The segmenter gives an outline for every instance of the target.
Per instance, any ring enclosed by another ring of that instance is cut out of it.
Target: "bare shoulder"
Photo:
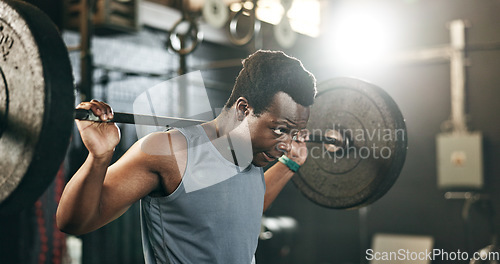
[[[147,167],[152,171],[159,175],[163,191],[168,194],[174,191],[181,181],[187,162],[187,140],[181,132],[177,130],[172,130],[167,132],[158,132],[150,134],[140,140],[136,144],[137,146],[146,158]]]
[[[157,175],[175,171],[168,167],[179,167],[179,161],[181,162],[187,158],[186,148],[187,144],[185,137],[178,131],[174,130],[174,131],[152,133],[142,138],[132,145],[126,153],[114,164],[110,168],[115,169],[126,174],[133,173],[137,174],[140,171],[147,174],[151,173]]]
[[[152,133],[143,138],[138,142],[140,145],[141,151],[148,155],[159,156],[168,156],[176,154],[179,151],[184,151],[187,147],[187,142],[184,136],[180,131],[176,130],[171,130],[167,132],[158,132]]]

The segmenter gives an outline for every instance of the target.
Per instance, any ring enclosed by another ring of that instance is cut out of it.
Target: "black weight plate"
[[[372,203],[384,195],[391,187],[398,177],[405,161],[407,145],[407,133],[404,119],[397,105],[385,91],[374,85],[357,79],[349,78],[340,78],[330,80],[317,86],[319,92],[311,111],[308,128],[313,134],[326,133],[333,128],[350,138],[350,144],[345,151],[329,152],[322,143],[307,143],[309,157],[293,178],[293,182],[307,198],[325,207],[340,209],[352,209],[367,205]]]
[[[54,178],[64,158],[73,126],[74,95],[72,71],[66,47],[53,23],[42,11],[24,2],[7,0],[0,2],[0,109],[1,122],[0,147],[0,210],[1,214],[19,211],[34,202],[43,192]]]

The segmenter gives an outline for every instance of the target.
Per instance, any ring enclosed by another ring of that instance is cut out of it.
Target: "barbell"
[[[32,204],[42,193],[54,178],[64,158],[70,139],[75,118],[91,120],[96,117],[88,110],[74,109],[75,100],[71,67],[66,47],[54,25],[44,13],[29,4],[13,0],[2,0],[0,5],[0,156],[0,213],[15,212]],[[311,139],[307,144],[309,157],[291,180],[308,199],[327,208],[350,209],[368,205],[382,197],[391,187],[399,176],[406,157],[407,139],[405,121],[396,103],[384,90],[370,83],[352,78],[337,78],[319,84],[317,97],[311,109],[307,128],[311,133]],[[167,124],[180,127],[204,122],[199,120],[168,117],[140,116],[124,113],[115,113],[113,122],[137,123],[154,125]]]
[[[163,127],[167,130],[176,127],[184,127],[198,125],[209,121],[207,120],[203,120],[183,118],[158,116],[126,113],[118,112],[113,113],[113,118],[103,121],[90,110],[82,109],[75,109],[75,113],[74,118],[80,120],[98,122],[109,122],[129,124],[144,125]],[[350,140],[349,141],[348,135],[343,135],[339,133],[331,134],[326,133],[324,134],[317,133],[309,136],[311,138],[304,141],[307,142],[322,143],[335,146],[342,148],[348,148]],[[295,134],[300,130],[294,131],[292,129],[291,133]],[[298,140],[295,136],[294,140]]]

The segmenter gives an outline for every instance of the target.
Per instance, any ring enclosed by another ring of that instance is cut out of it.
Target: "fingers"
[[[291,152],[287,153],[287,156],[301,165],[304,163],[307,158],[308,154],[306,144],[303,140],[301,141],[292,141],[290,145],[290,151]]]
[[[102,119],[100,120],[106,121],[112,119],[113,115],[113,112],[111,106],[103,102],[92,99],[89,103],[91,104],[90,110],[91,109],[95,115],[100,117]]]
[[[293,160],[299,164],[300,165],[302,165],[305,161],[307,159],[308,153],[307,147],[305,142],[297,140],[298,141],[283,142],[279,142],[276,146],[277,149],[282,152],[289,158]]]
[[[90,102],[82,102],[75,108],[79,109],[83,109],[90,110],[98,117],[103,121],[107,121],[112,119],[113,117],[113,111],[111,107],[107,104],[103,102],[92,99]]]
[[[310,131],[307,129],[302,129],[298,131],[297,132],[297,133],[293,138],[294,141],[301,142],[306,142],[304,141],[309,140]]]
[[[302,142],[295,141],[291,143],[291,150],[290,152],[295,156],[302,156],[302,151],[307,150],[307,148],[305,142],[302,141]]]

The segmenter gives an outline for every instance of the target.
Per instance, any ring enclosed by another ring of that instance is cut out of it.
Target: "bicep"
[[[100,202],[100,218],[105,224],[117,218],[121,215],[134,203],[151,192],[158,187],[160,182],[158,174],[151,168],[154,161],[153,157],[141,151],[140,142],[137,142],[116,162],[109,167],[103,183]]]
[[[187,144],[185,139],[178,131],[153,133],[135,143],[119,160],[109,167],[103,184],[103,188],[101,194],[100,214],[101,224],[105,224],[115,219],[121,215],[134,203],[155,190],[162,189],[171,185],[176,185],[180,180],[179,164],[185,164],[186,148]]]

